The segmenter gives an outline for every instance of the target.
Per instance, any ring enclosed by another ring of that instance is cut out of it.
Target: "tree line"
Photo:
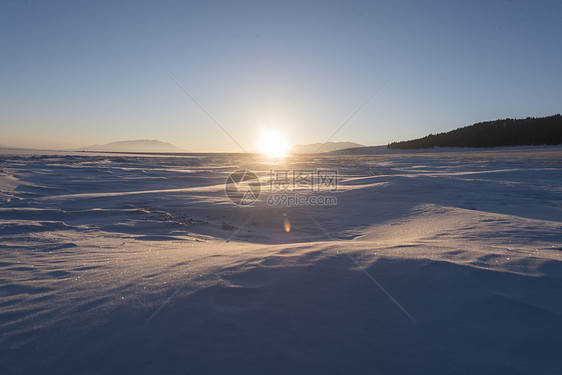
[[[476,148],[504,146],[537,145],[555,145],[562,144],[562,117],[559,113],[555,115],[541,118],[529,117],[525,119],[502,119],[478,123],[447,132],[436,134],[430,134],[422,138],[412,140],[390,143],[387,148],[398,149],[413,149],[439,147],[472,147]]]

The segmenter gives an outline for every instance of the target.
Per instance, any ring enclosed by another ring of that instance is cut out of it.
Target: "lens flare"
[[[291,231],[291,224],[289,220],[290,219],[285,219],[284,222],[284,228],[287,234],[288,233]]]

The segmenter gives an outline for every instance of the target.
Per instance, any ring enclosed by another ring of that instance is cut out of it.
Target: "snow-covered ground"
[[[549,147],[512,150],[353,156],[300,156],[277,162],[241,155],[162,156],[10,151],[0,154],[0,374],[77,373],[326,374],[330,373],[401,374],[559,374],[562,368],[562,149]],[[229,174],[239,168],[253,170],[265,181],[269,170],[339,170],[337,206],[271,207],[266,202],[269,193],[265,187],[258,202],[248,207],[237,207],[224,196],[224,182]]]

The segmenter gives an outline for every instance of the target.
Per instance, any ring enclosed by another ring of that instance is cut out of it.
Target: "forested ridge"
[[[502,119],[478,123],[447,132],[436,134],[430,134],[422,138],[412,140],[390,143],[387,148],[398,149],[413,149],[437,147],[473,147],[477,148],[486,147],[530,145],[555,145],[562,144],[562,117],[559,113],[555,115],[541,118],[529,117],[525,119]]]

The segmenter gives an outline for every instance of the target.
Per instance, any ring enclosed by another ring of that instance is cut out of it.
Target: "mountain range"
[[[326,143],[316,143],[304,145],[297,145],[292,147],[291,153],[296,154],[307,154],[324,153],[331,152],[339,150],[360,147],[365,147],[365,146],[352,142],[328,142]]]
[[[169,143],[156,140],[130,140],[128,141],[118,141],[109,143],[102,145],[93,145],[77,149],[80,151],[91,151],[114,152],[186,152],[186,151]]]

